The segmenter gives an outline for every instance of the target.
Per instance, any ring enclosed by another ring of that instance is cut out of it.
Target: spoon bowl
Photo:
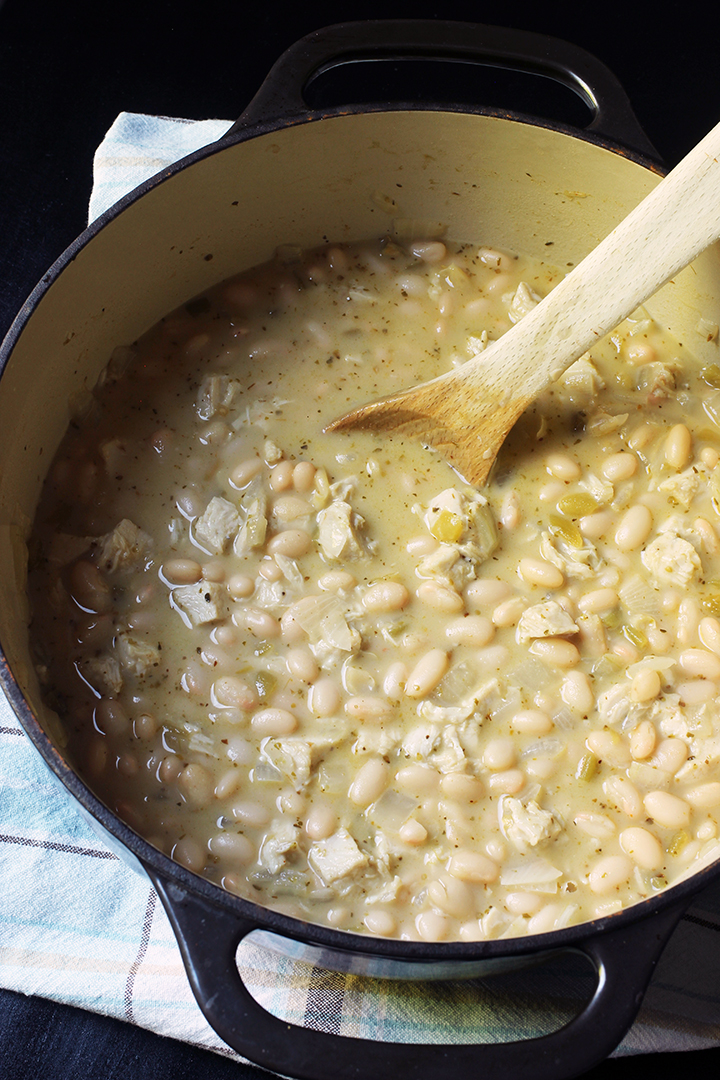
[[[544,299],[505,334],[465,364],[434,379],[385,398],[361,406],[326,425],[325,431],[373,430],[408,434],[440,452],[470,485],[484,485],[505,438],[525,409],[562,373],[720,236],[720,127],[719,123],[590,254],[577,265]]]

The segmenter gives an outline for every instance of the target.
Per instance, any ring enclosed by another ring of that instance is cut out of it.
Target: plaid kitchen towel
[[[0,692],[0,986],[120,1018],[171,1037],[235,1057],[208,1026],[192,996],[169,923],[151,885],[110,851],[58,788]],[[408,1042],[490,1041],[526,1038],[557,1029],[592,991],[594,975],[579,971],[563,957],[548,965],[476,980],[437,984],[378,981],[324,971],[268,948],[267,942],[247,940],[238,954],[244,980],[262,1005],[289,1022],[349,1035]],[[680,923],[662,957],[637,1020],[615,1053],[624,1054],[703,1049],[720,1043],[720,884],[701,893]],[[90,216],[93,220],[143,179],[228,131],[229,120],[195,122],[121,113],[97,151]]]

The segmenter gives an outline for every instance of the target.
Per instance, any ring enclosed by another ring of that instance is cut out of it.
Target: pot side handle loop
[[[225,138],[231,138],[257,123],[292,122],[319,116],[308,108],[303,94],[313,78],[337,66],[364,61],[416,59],[455,61],[508,69],[547,77],[577,92],[594,115],[586,130],[658,161],[658,154],[639,125],[628,98],[619,81],[601,61],[578,46],[556,38],[529,31],[471,23],[436,20],[392,19],[341,23],[313,32],[290,46],[274,64],[261,87]]]
[[[646,987],[665,944],[686,907],[686,902],[620,929],[596,935],[578,946],[594,963],[598,974],[597,991],[581,1013],[557,1032],[534,1039],[498,1044],[413,1044],[381,1042],[331,1034],[289,1024],[260,1007],[242,982],[235,959],[238,945],[257,925],[159,877],[147,867],[176,935],[193,993],[209,1024],[230,1047],[256,1065],[301,1080],[445,1080],[448,1076],[507,1075],[516,1080],[570,1080],[601,1062],[615,1049],[637,1014]]]

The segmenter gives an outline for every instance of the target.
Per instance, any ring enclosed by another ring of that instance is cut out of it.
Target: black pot
[[[0,560],[4,570],[0,586],[0,681],[28,735],[65,791],[112,848],[152,879],[174,928],[194,993],[209,1023],[231,1047],[258,1065],[304,1080],[352,1078],[446,1080],[447,1076],[505,1072],[515,1080],[562,1080],[585,1071],[611,1053],[633,1021],[661,950],[692,897],[720,875],[715,863],[651,899],[607,918],[534,937],[488,942],[427,944],[361,936],[301,922],[235,897],[174,863],[129,829],[88,788],[63,757],[63,724],[43,705],[28,648],[25,543],[47,466],[68,424],[70,396],[93,384],[115,346],[134,340],[168,311],[233,273],[267,259],[279,243],[318,244],[325,235],[339,242],[377,236],[387,225],[375,193],[394,196],[398,217],[447,222],[449,234],[543,257],[552,242],[554,262],[577,263],[657,182],[662,172],[621,88],[603,65],[580,49],[534,34],[459,23],[392,21],[333,26],[301,40],[279,60],[246,112],[221,141],[184,159],[131,193],[89,228],[53,266],[23,307],[0,350]],[[354,973],[416,980],[473,977],[532,963],[560,949],[584,953],[597,972],[597,991],[578,1017],[551,1036],[508,1044],[410,1046],[346,1038],[286,1024],[263,1010],[244,987],[235,962],[236,947],[248,933],[259,930],[319,966]],[[594,116],[585,131],[492,109],[418,103],[310,110],[303,97],[312,78],[340,64],[389,57],[462,61],[535,73],[575,89]],[[720,294],[718,252],[707,252],[646,307],[679,337]]]

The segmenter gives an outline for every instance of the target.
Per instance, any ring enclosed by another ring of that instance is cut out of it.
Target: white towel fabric
[[[222,137],[232,125],[231,121],[214,119],[199,121],[149,116],[143,114],[121,113],[116,119],[95,153],[93,165],[93,185],[89,206],[89,222],[93,221],[123,196],[149,178],[180,159]]]
[[[57,786],[0,693],[0,986],[120,1018],[165,1035],[235,1057],[208,1026],[191,994],[172,931],[151,885],[110,852]],[[573,981],[559,976],[543,981],[533,973],[509,980],[503,976],[472,983],[454,983],[450,993],[442,986],[371,981],[324,972],[268,951],[258,944],[245,943],[241,950],[243,977],[263,1005],[292,1023],[306,1023],[344,1034],[413,1042],[445,1041],[449,1023],[466,1041],[527,1036],[556,1028],[572,1007]],[[720,1044],[720,883],[699,895],[673,936],[656,971],[639,1017],[616,1052],[622,1054],[701,1049]],[[96,153],[90,215],[94,219],[149,175],[224,134],[231,122],[224,120],[197,122],[124,113],[119,116]],[[444,1004],[452,1003],[448,1021]]]

